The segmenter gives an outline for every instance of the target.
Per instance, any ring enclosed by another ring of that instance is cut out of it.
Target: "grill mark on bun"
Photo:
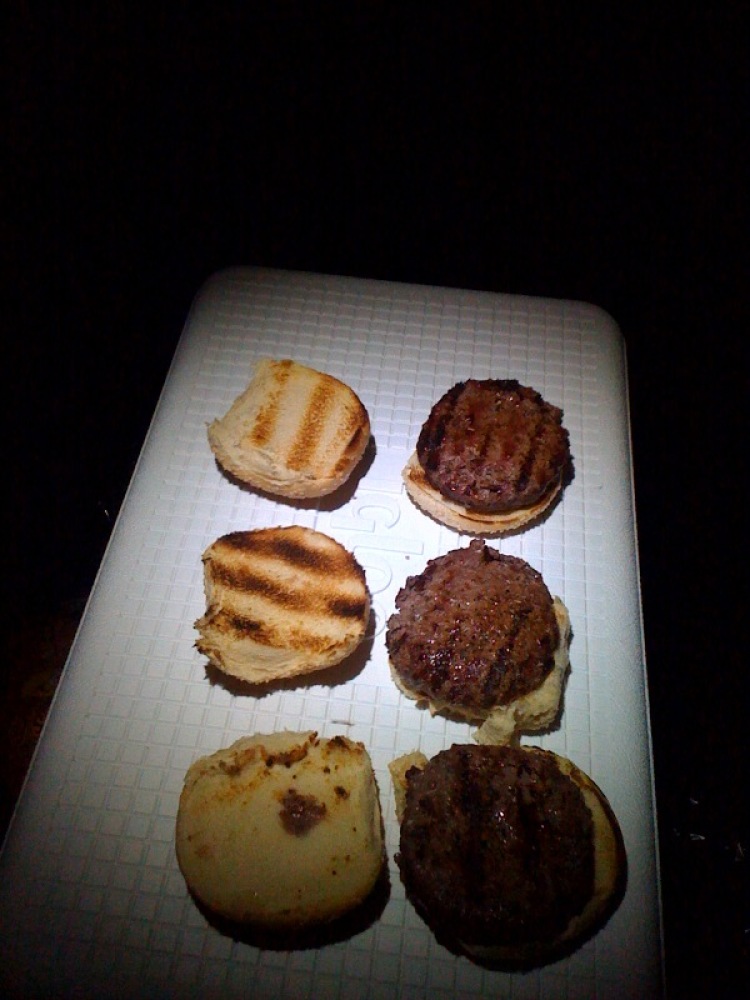
[[[339,572],[348,561],[345,554],[327,550],[284,535],[267,535],[257,532],[240,532],[229,533],[221,541],[230,548],[249,554],[256,554],[278,559],[294,567],[318,572],[324,575]]]
[[[331,494],[345,482],[365,452],[370,438],[370,420],[365,406],[351,387],[333,376],[288,359],[261,358],[257,363],[252,377],[245,390],[237,396],[226,413],[208,425],[207,434],[215,458],[224,471],[241,482],[268,493],[293,499],[305,499]]]
[[[297,435],[288,452],[287,461],[290,468],[295,469],[300,469],[309,465],[321,439],[324,435],[326,424],[333,419],[335,403],[331,398],[328,387],[322,384],[318,384],[314,387],[299,427]]]
[[[299,627],[294,629],[284,628],[282,636],[274,627],[231,611],[221,611],[217,616],[214,623],[217,630],[233,633],[240,637],[251,636],[255,644],[275,648],[281,646],[285,648],[301,648],[313,651],[321,651],[330,641],[330,637],[324,637]]]
[[[269,390],[267,402],[257,413],[249,437],[254,446],[261,447],[271,441],[279,418],[285,386],[291,371],[292,362],[287,359],[273,363],[272,370],[273,387]]]
[[[362,641],[369,618],[370,604],[365,572],[353,555],[337,541],[311,528],[294,526],[237,531],[220,538],[203,553],[207,613],[195,623],[200,636],[196,645],[221,670],[249,680],[267,681],[337,664]]]
[[[336,597],[327,601],[327,608],[330,613],[338,617],[346,619],[350,618],[357,619],[363,616],[365,611],[365,602],[361,600],[353,600],[342,597]]]
[[[240,570],[220,565],[213,565],[213,579],[232,591],[249,596],[257,596],[283,608],[309,614],[327,614],[344,619],[357,619],[363,616],[365,611],[365,601],[338,593],[334,594],[311,590],[307,587],[299,590],[290,589],[274,580],[245,570]]]
[[[214,621],[217,628],[224,631],[232,631],[242,635],[246,634],[251,635],[254,641],[270,644],[271,632],[262,622],[228,611],[221,611],[217,613]]]
[[[350,464],[352,455],[361,451],[361,442],[363,435],[363,428],[361,422],[366,416],[366,412],[363,418],[360,414],[351,416],[349,423],[357,422],[349,441],[341,457],[334,468],[333,473],[337,474]],[[368,424],[368,439],[369,437],[369,422]],[[364,406],[362,410],[364,413]]]
[[[213,572],[214,579],[234,591],[248,595],[256,595],[289,609],[309,609],[313,603],[310,593],[305,591],[293,591],[271,579],[243,569],[236,569],[219,565],[214,567]]]

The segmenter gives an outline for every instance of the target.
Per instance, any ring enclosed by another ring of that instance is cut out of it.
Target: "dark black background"
[[[746,7],[734,4],[663,6],[637,16],[628,4],[615,13],[584,5],[207,4],[172,16],[115,1],[78,15],[54,5],[15,4],[5,45],[10,179],[3,214],[6,436],[9,440],[5,632],[29,606],[40,609],[88,592],[128,482],[193,295],[212,271],[229,264],[252,264],[591,301],[609,311],[622,328],[628,348],[637,511],[658,804],[669,996],[737,996],[746,959],[746,626],[739,610],[746,592],[744,551],[747,460],[741,415],[746,405],[748,94]]]

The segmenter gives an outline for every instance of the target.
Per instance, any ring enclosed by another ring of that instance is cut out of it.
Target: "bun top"
[[[194,624],[200,635],[196,645],[220,670],[250,682],[263,683],[339,664],[363,640],[371,611],[364,570],[346,548],[325,534],[299,525],[231,532],[217,539],[203,554],[207,612]]]
[[[379,796],[370,758],[362,744],[340,736],[325,740],[312,731],[298,733],[286,731],[241,738],[229,747],[195,761],[186,774],[176,822],[176,852],[181,871],[195,896],[212,912],[237,923],[248,924],[267,930],[299,930],[331,920],[361,903],[372,890],[383,868],[384,854]]]
[[[345,482],[363,455],[370,437],[369,416],[363,404],[351,388],[336,378],[288,359],[266,359],[259,360],[248,388],[236,399],[224,417],[213,421],[208,428],[209,443],[217,459],[224,469],[241,481],[272,494],[298,499],[318,497],[330,493]]]

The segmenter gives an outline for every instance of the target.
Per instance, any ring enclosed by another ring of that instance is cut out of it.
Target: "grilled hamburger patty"
[[[406,686],[419,696],[481,713],[512,701],[538,688],[552,669],[560,634],[551,596],[540,574],[520,558],[502,554],[477,538],[467,546],[430,561],[421,575],[409,577],[395,599],[397,611],[389,618],[385,640],[393,669]]]
[[[467,945],[523,945],[536,942],[551,943],[564,932],[572,918],[580,914],[593,895],[595,863],[593,818],[578,786],[560,771],[553,755],[540,750],[455,744],[420,768],[407,770],[406,798],[397,861],[409,898],[435,930]]]
[[[562,410],[544,401],[539,393],[512,380],[470,380],[455,385],[434,405],[417,441],[417,456],[429,483],[443,495],[470,510],[486,513],[499,513],[532,506],[557,486],[570,460],[568,432],[562,426]]]

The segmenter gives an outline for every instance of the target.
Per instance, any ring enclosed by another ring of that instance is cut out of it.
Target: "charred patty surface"
[[[592,816],[577,785],[561,772],[552,754],[503,746],[456,745],[434,757],[422,770],[414,768],[407,772],[406,802],[397,861],[409,898],[435,930],[466,944],[489,946],[553,942],[588,902],[594,890],[594,833]]]
[[[429,483],[443,495],[470,510],[485,513],[501,513],[529,507],[541,500],[558,485],[570,460],[568,432],[562,427],[562,411],[544,400],[538,392],[513,380],[471,380],[456,384],[434,405],[419,435],[415,451]]]
[[[504,554],[476,539],[467,546],[430,561],[421,575],[409,577],[395,599],[397,611],[389,618],[385,640],[393,668],[408,689],[426,698],[480,713],[508,703],[538,688],[552,669],[560,635],[551,596],[540,574],[522,559]]]

